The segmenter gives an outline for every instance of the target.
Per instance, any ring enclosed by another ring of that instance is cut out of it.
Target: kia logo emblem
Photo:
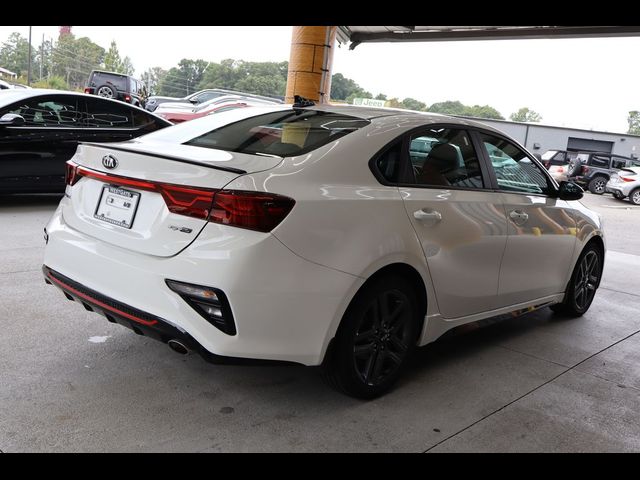
[[[118,166],[118,162],[116,158],[111,155],[105,155],[102,159],[102,163],[105,168],[109,169],[113,169],[117,167]]]

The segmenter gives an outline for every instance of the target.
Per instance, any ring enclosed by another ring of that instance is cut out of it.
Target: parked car
[[[0,193],[64,192],[66,186],[64,181],[66,161],[74,155],[79,142],[106,142],[127,140],[171,125],[171,123],[144,110],[124,103],[85,94],[41,89],[12,89],[0,91]]]
[[[605,193],[606,185],[612,174],[623,168],[634,165],[635,160],[631,158],[609,153],[595,152],[577,154],[576,161],[580,166],[570,178],[574,182],[588,189],[591,193],[600,195]]]
[[[617,172],[612,174],[610,179],[606,185],[606,192],[612,193],[615,198],[622,200],[627,197],[630,202],[636,205],[640,205],[640,166],[632,167],[624,168]]]
[[[192,108],[200,105],[208,101],[218,97],[231,95],[235,96],[250,97],[267,101],[274,103],[283,103],[282,99],[252,94],[224,89],[204,89],[182,98],[178,98],[163,96],[150,96],[147,102],[145,108],[150,111],[155,111],[161,105],[180,103],[185,108]]]
[[[81,145],[68,166],[68,192],[48,224],[43,270],[46,280],[86,307],[141,334],[160,340],[181,354],[193,349],[210,361],[230,361],[230,357],[321,365],[329,384],[351,395],[368,399],[388,391],[401,373],[415,347],[432,342],[453,327],[501,314],[548,307],[578,317],[588,310],[600,281],[606,249],[600,217],[579,203],[583,190],[573,183],[554,184],[546,169],[518,143],[493,128],[464,119],[391,109],[298,103],[293,105],[237,109],[193,120],[128,142]],[[435,139],[422,163],[411,169],[409,146],[418,138]],[[500,167],[495,169],[488,148]]]
[[[259,101],[240,97],[232,98],[225,96],[210,101],[189,111],[181,110],[174,110],[162,107],[154,112],[158,115],[174,123],[179,123],[208,115],[216,114],[238,108],[243,108],[253,106],[258,106],[273,105],[273,102]]]
[[[548,150],[540,156],[540,160],[547,169],[550,169],[551,166],[563,166],[568,164],[576,158],[579,152],[570,151],[564,150]]]
[[[94,70],[90,73],[84,93],[96,95],[106,98],[118,100],[140,107],[144,107],[148,95],[146,85],[141,81],[131,76],[115,72],[110,72],[98,70]]]
[[[0,80],[0,90],[7,89],[29,89],[32,88],[26,85],[10,83],[3,80]]]

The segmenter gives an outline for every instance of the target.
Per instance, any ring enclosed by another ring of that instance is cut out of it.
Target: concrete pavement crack
[[[0,272],[0,275],[4,275],[20,273],[35,272],[41,269],[35,268],[37,269],[22,270],[18,271],[4,272]]]
[[[435,448],[476,425],[489,418],[513,404],[519,401],[525,397],[547,385],[569,372],[590,359],[624,341],[640,333],[640,329],[619,340],[591,355],[543,383],[520,396],[474,422],[441,440],[425,450],[421,453],[427,453]],[[579,370],[575,370],[581,373],[586,373]]]
[[[625,294],[640,298],[640,294],[637,294],[624,291],[620,290],[613,289],[605,287],[600,286],[599,289],[601,289],[614,292],[619,293]]]

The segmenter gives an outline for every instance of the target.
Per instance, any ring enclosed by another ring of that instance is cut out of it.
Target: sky
[[[341,73],[375,95],[381,93],[401,99],[411,97],[428,104],[450,100],[458,100],[467,105],[489,105],[497,109],[505,118],[522,107],[527,107],[541,114],[543,124],[626,133],[628,111],[640,109],[640,37],[623,38],[484,41],[362,44],[352,51],[345,44],[335,50],[333,72]],[[291,26],[207,26],[168,27],[140,26],[74,26],[72,31],[77,37],[88,36],[91,40],[107,49],[112,40],[116,40],[121,56],[129,55],[138,75],[153,65],[171,69],[181,58],[202,59],[218,62],[227,57],[249,61],[284,61],[290,58]],[[32,27],[32,43],[37,46],[43,38],[57,38],[59,27]],[[17,31],[27,38],[29,30],[26,26],[0,26],[0,42],[5,41],[11,32]]]

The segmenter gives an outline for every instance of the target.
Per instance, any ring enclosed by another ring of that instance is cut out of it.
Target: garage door
[[[597,140],[577,138],[573,137],[568,137],[567,150],[572,151],[587,151],[602,152],[611,153],[612,151],[614,142],[603,141]]]

